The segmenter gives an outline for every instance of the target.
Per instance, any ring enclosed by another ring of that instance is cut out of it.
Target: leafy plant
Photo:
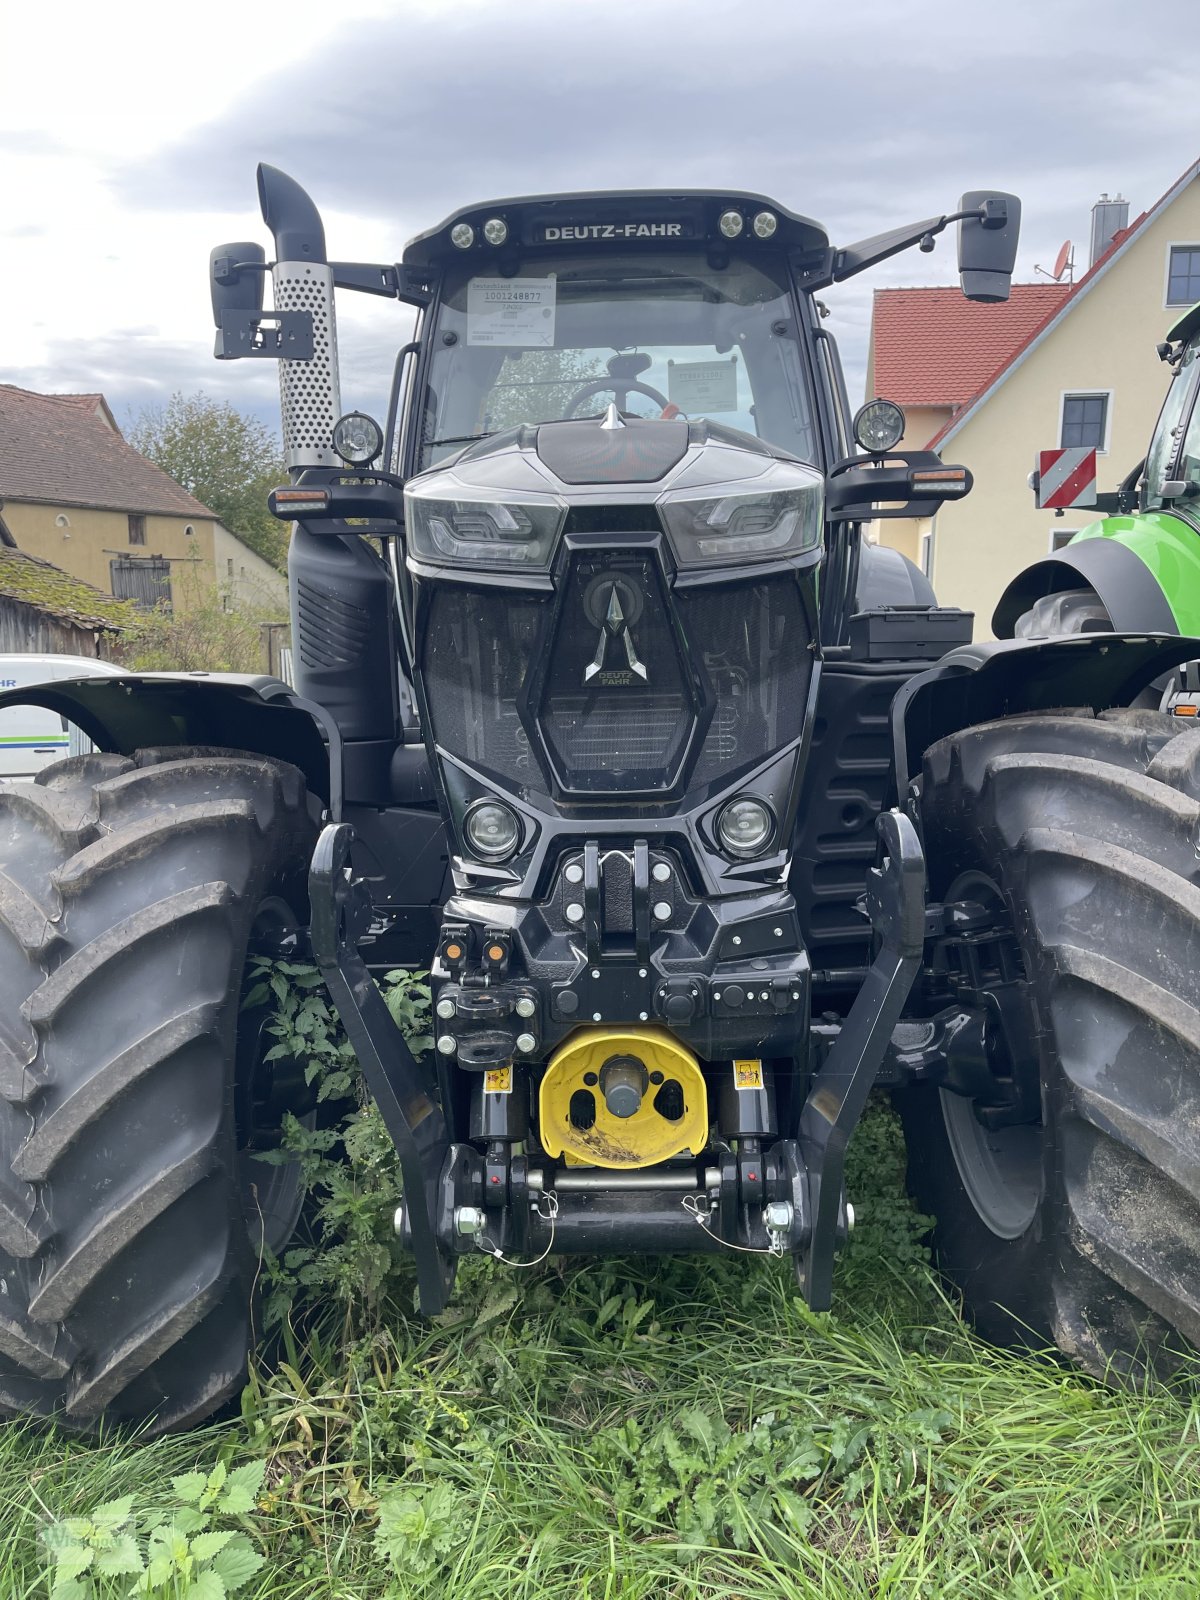
[[[287,478],[278,436],[259,419],[200,391],[190,395],[176,392],[165,406],[144,408],[127,431],[129,442],[208,508],[231,532],[280,570],[286,570],[287,536],[284,526],[269,513],[267,493]]]
[[[461,1544],[463,1519],[471,1516],[471,1509],[451,1484],[443,1480],[430,1484],[398,1485],[380,1499],[374,1543],[377,1552],[386,1558],[397,1578],[434,1579],[443,1573]]]
[[[173,1505],[136,1516],[132,1494],[103,1504],[86,1516],[69,1517],[49,1524],[41,1533],[52,1567],[45,1575],[50,1587],[50,1600],[105,1600],[118,1596],[143,1600],[221,1600],[240,1591],[254,1576],[265,1560],[244,1530],[248,1515],[254,1510],[266,1463],[256,1460],[230,1472],[221,1461],[210,1472],[194,1471],[172,1477]]]
[[[274,1040],[265,1061],[294,1060],[300,1067],[307,1085],[316,1087],[317,1104],[344,1102],[346,1112],[335,1125],[310,1127],[288,1116],[279,1150],[263,1153],[260,1159],[274,1163],[298,1161],[311,1202],[308,1238],[295,1240],[280,1260],[265,1264],[265,1327],[287,1329],[298,1299],[340,1306],[349,1338],[375,1324],[386,1283],[400,1265],[401,1253],[390,1220],[400,1198],[399,1170],[394,1147],[375,1106],[362,1092],[354,1054],[316,968],[310,964],[255,958],[249,966],[243,1010],[269,1004],[273,1010],[266,1029]],[[431,996],[423,974],[396,969],[383,976],[379,985],[390,1013],[416,1054],[431,1048]]]

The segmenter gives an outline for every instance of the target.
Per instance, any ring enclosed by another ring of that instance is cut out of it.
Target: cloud
[[[395,260],[407,239],[464,204],[502,195],[596,188],[733,187],[757,190],[826,223],[838,244],[953,206],[963,189],[993,185],[1021,193],[1026,211],[1018,275],[1028,280],[1070,234],[1085,261],[1089,207],[1102,189],[1130,195],[1136,216],[1198,155],[1189,64],[1161,44],[1180,35],[1192,13],[1182,0],[1012,1],[1002,10],[938,0],[903,8],[888,0],[832,6],[809,0],[687,0],[608,0],[590,5],[549,0],[455,0],[455,4],[410,1],[381,18],[347,22],[304,58],[292,38],[286,63],[234,88],[204,124],[194,116],[202,86],[183,57],[170,67],[190,124],[172,140],[169,120],[155,119],[143,142],[111,160],[73,196],[4,220],[27,233],[28,266],[10,266],[6,294],[27,306],[26,331],[43,320],[56,337],[25,335],[8,357],[59,388],[94,384],[132,403],[194,386],[273,416],[275,372],[266,362],[212,363],[201,279],[207,247],[223,238],[262,237],[253,178],[259,159],[284,168],[311,192],[325,217],[330,253],[341,259]],[[346,399],[382,409],[392,357],[409,324],[396,307],[344,295],[339,301]],[[955,279],[952,242],[930,257],[910,254],[827,294],[855,395],[861,387],[873,287]],[[135,292],[162,336],[120,337],[112,326],[136,317]],[[52,126],[16,149],[67,158]],[[90,204],[98,219],[79,243],[68,226]],[[92,268],[91,303],[86,282],[74,290],[79,262]],[[111,252],[125,251],[123,270],[102,270]],[[45,182],[31,171],[26,193],[40,198]]]

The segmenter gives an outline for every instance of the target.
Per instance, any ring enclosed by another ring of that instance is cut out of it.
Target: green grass
[[[1200,1408],[1187,1390],[1133,1393],[1105,1387],[1042,1358],[993,1351],[972,1338],[934,1284],[919,1247],[920,1226],[900,1194],[899,1151],[891,1121],[878,1111],[859,1134],[850,1187],[861,1222],[840,1264],[835,1311],[815,1316],[799,1301],[787,1264],[711,1258],[571,1262],[516,1275],[482,1260],[464,1269],[453,1309],[434,1326],[412,1318],[408,1269],[390,1278],[388,1300],[347,1348],[340,1313],[331,1310],[291,1336],[288,1363],[256,1374],[239,1420],[143,1447],[118,1440],[86,1445],[11,1424],[0,1436],[0,1596],[47,1595],[38,1526],[128,1492],[146,1512],[170,1498],[170,1476],[219,1458],[267,1457],[267,1490],[250,1525],[269,1561],[241,1594],[262,1597],[444,1597],[448,1600],[771,1600],[805,1597],[1052,1597],[1073,1600],[1194,1595],[1200,1588]]]

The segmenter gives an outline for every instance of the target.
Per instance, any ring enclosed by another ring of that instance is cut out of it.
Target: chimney
[[[1112,244],[1114,237],[1128,226],[1129,216],[1129,203],[1119,193],[1111,199],[1105,192],[1092,208],[1092,219],[1089,267],[1093,266]]]

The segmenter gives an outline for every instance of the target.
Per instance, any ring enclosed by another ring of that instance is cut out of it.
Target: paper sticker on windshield
[[[737,411],[737,358],[732,356],[728,361],[694,362],[668,362],[668,393],[670,402],[689,415]]]
[[[467,344],[478,346],[553,347],[555,330],[556,278],[551,276],[546,278],[476,278],[469,281],[467,303]]]

